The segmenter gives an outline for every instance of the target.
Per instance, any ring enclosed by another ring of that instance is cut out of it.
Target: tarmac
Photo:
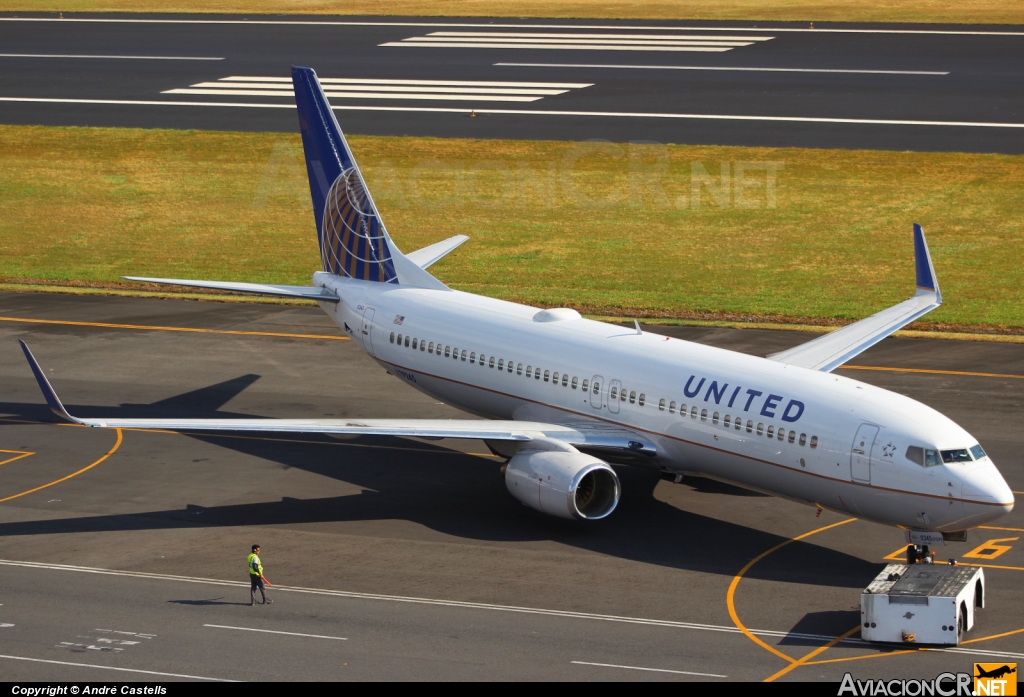
[[[1024,658],[1022,509],[936,552],[985,567],[989,591],[968,644],[952,650],[917,650],[836,639],[859,626],[859,592],[904,544],[902,532],[700,478],[671,483],[648,472],[618,467],[624,490],[619,510],[596,524],[556,520],[524,507],[507,495],[497,460],[482,443],[381,438],[212,436],[90,429],[60,423],[48,410],[15,339],[27,341],[71,413],[89,416],[466,417],[399,383],[347,340],[316,307],[72,295],[0,293],[0,668],[7,681],[324,680],[758,680],[839,681],[847,671],[857,678],[933,678],[943,671],[971,671],[973,661],[1014,662]],[[913,396],[947,414],[977,436],[1018,496],[1024,491],[1024,344],[891,338],[858,357],[844,374]],[[645,330],[762,355],[805,341],[808,334],[784,331],[648,326]],[[259,542],[274,604],[250,607],[244,556]]]

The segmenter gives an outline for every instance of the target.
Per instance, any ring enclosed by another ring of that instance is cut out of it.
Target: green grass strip
[[[406,252],[461,232],[473,239],[431,270],[457,289],[539,305],[577,307],[590,314],[658,318],[835,323],[864,316],[908,297],[913,291],[912,221],[925,226],[946,304],[927,319],[948,327],[1024,328],[1024,267],[1019,256],[1024,235],[1024,157],[995,155],[352,136],[350,140],[393,238]],[[157,130],[0,126],[0,282],[118,284],[121,274],[305,284],[320,262],[298,135]]]

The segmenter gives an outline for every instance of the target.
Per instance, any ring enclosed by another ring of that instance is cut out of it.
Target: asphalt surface
[[[3,13],[0,24],[0,122],[14,124],[121,126],[295,132],[297,125],[290,96],[226,93],[225,77],[288,77],[291,64],[314,66],[321,77],[366,80],[475,81],[478,89],[494,89],[494,82],[574,84],[530,102],[430,98],[347,96],[330,97],[344,130],[364,134],[577,140],[596,139],[674,143],[1024,153],[1024,27],[833,25],[723,23],[312,17],[204,17],[127,15],[131,22],[114,21],[118,16],[67,15],[65,20]],[[501,48],[473,47],[473,43],[509,36]],[[201,83],[213,83],[212,94],[179,93]],[[685,37],[687,51],[663,50],[675,46],[662,37]],[[395,83],[382,83],[381,96]]]
[[[133,431],[117,432],[54,424],[15,340],[28,341],[71,413],[114,416],[463,417],[461,413],[407,388],[373,363],[314,307],[0,293],[0,673],[7,680],[379,679],[763,680],[787,664],[737,630],[727,605],[727,591],[747,562],[798,535],[844,520],[841,516],[701,479],[672,484],[649,473],[620,467],[624,490],[621,507],[605,521],[589,524],[552,519],[522,506],[507,495],[498,465],[481,443],[377,438],[209,437]],[[736,616],[765,643],[797,660],[859,624],[859,592],[903,543],[900,531],[854,520],[770,552],[741,576],[734,594]],[[1024,345],[890,338],[857,359],[856,365],[938,372],[848,371],[848,375],[904,393],[940,409],[977,436],[1015,491],[1024,491]],[[799,666],[780,679],[838,681],[847,670],[857,678],[931,678],[944,671],[969,671],[974,660],[1016,661],[1024,657],[1024,632],[963,645],[958,651],[899,654],[853,641],[834,646],[813,660],[869,659]],[[1019,506],[1009,517],[937,552],[957,557],[999,538],[1010,550],[987,561],[988,603],[968,637],[978,639],[1023,630],[1024,517]],[[761,355],[807,340],[806,333],[652,326],[650,330]],[[274,605],[249,607],[244,556],[252,543],[260,543]]]

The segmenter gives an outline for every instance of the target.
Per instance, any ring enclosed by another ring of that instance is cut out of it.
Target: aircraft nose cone
[[[998,471],[993,467],[979,467],[969,472],[963,477],[962,490],[962,497],[965,502],[974,502],[983,504],[1000,506],[1008,513],[1014,506],[1014,495]]]

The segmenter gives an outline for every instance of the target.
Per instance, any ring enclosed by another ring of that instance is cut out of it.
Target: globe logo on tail
[[[327,194],[322,228],[321,251],[324,271],[361,280],[383,282],[397,282],[385,231],[356,168],[351,168],[342,172],[334,182]]]

